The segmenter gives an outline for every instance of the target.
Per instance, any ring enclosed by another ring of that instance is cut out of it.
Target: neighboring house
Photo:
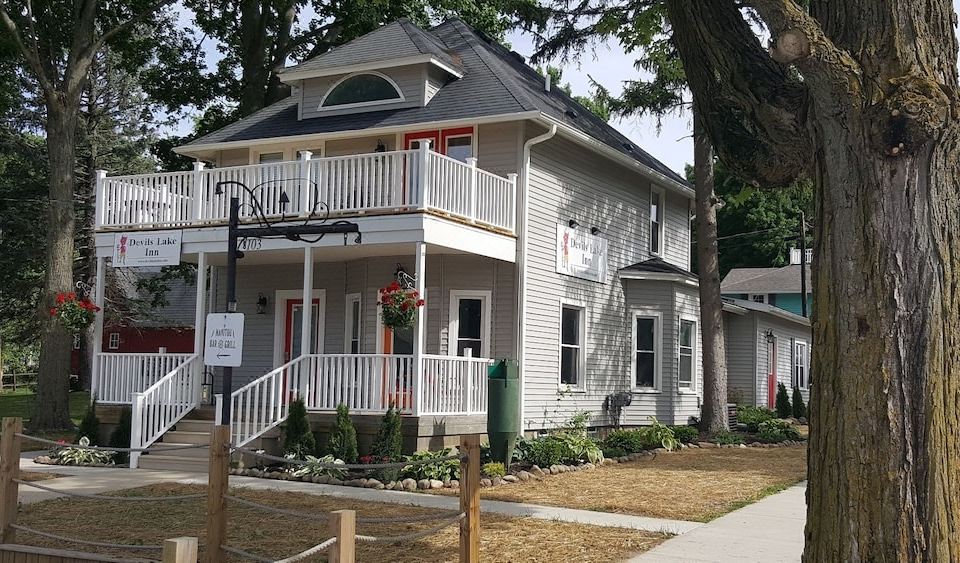
[[[590,411],[593,426],[612,424],[602,407],[608,395],[629,390],[633,403],[623,411],[623,424],[646,424],[652,415],[667,423],[684,423],[700,413],[701,391],[697,287],[690,268],[692,190],[684,180],[536,73],[518,56],[454,18],[428,31],[403,19],[280,73],[280,79],[292,87],[292,96],[176,150],[198,161],[194,171],[102,178],[97,189],[97,244],[99,269],[135,264],[145,237],[180,246],[174,259],[198,263],[195,350],[201,350],[205,312],[225,310],[228,195],[242,198],[241,222],[256,223],[254,214],[293,224],[345,221],[357,224],[359,235],[331,235],[307,242],[279,238],[243,239],[237,275],[237,311],[246,314],[242,364],[232,370],[233,441],[247,444],[283,422],[290,395],[299,391],[319,428],[339,403],[348,403],[363,435],[392,401],[402,410],[408,448],[451,442],[458,433],[485,431],[487,366],[493,358],[517,358],[521,367],[522,429],[532,432],[556,426],[580,410]],[[188,356],[170,372],[146,367],[133,375],[139,384],[123,387],[105,375],[118,368],[100,354],[98,386],[108,387],[114,404],[128,403],[139,385],[193,385],[202,359]],[[427,301],[413,329],[392,331],[380,325],[378,289],[397,279],[419,289]],[[165,410],[158,428],[143,430],[143,444],[157,439],[193,406]],[[154,409],[163,396],[148,389],[134,408]]]
[[[783,383],[791,392],[794,387],[800,388],[805,401],[809,401],[809,389],[813,380],[810,370],[811,345],[812,339],[809,319],[768,304],[742,299],[724,298],[724,326],[729,402],[762,406],[774,408],[777,383]]]
[[[772,305],[798,315],[802,315],[802,299],[800,253],[799,249],[792,249],[790,265],[776,268],[737,268],[730,270],[721,282],[721,291],[723,296]],[[811,265],[812,251],[808,249],[806,266],[807,316],[811,314],[813,298],[811,280]]]

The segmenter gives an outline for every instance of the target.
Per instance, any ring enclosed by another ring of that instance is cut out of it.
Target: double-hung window
[[[793,386],[802,389],[806,389],[809,382],[809,370],[808,363],[809,359],[808,352],[808,345],[806,341],[794,341],[793,368]]]
[[[585,330],[584,321],[584,308],[564,303],[561,307],[560,346],[560,384],[578,387],[584,384],[584,334]]]
[[[358,294],[350,294],[346,296],[346,310],[345,343],[346,353],[353,354],[359,354],[361,347],[361,296]]]
[[[634,386],[639,389],[650,390],[656,390],[658,386],[659,340],[659,317],[651,315],[635,314],[633,325],[633,374]]]
[[[108,349],[115,350],[119,349],[120,341],[120,332],[110,332],[108,338]]]
[[[650,245],[649,249],[651,253],[659,255],[663,253],[664,237],[664,191],[658,188],[651,188],[650,197]]]
[[[679,351],[678,374],[678,385],[681,390],[690,390],[694,389],[695,378],[696,338],[697,340],[696,322],[691,320],[681,319],[679,326]]]

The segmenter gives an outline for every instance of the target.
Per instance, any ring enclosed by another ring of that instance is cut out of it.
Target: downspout
[[[522,436],[525,426],[525,396],[526,368],[524,344],[526,317],[526,294],[527,284],[526,267],[528,248],[528,221],[529,217],[528,198],[530,158],[531,148],[535,145],[546,141],[554,137],[557,131],[557,124],[549,124],[549,130],[545,133],[527,140],[523,145],[521,169],[518,192],[520,207],[520,247],[517,263],[519,276],[517,294],[519,317],[517,328],[517,346],[518,364],[520,376],[520,413],[519,417],[520,425],[519,431]]]

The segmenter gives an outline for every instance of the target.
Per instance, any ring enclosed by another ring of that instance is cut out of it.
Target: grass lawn
[[[44,472],[21,471],[18,478],[23,481],[30,482],[44,481],[61,477],[64,475],[54,473]]]
[[[7,392],[0,394],[0,417],[20,417],[24,419],[24,426],[29,428],[29,420],[32,413],[35,397],[33,393],[18,390],[17,392]],[[70,417],[75,425],[79,424],[89,404],[90,397],[88,392],[71,392],[69,398]],[[55,440],[63,439],[73,443],[75,436],[75,432],[46,433],[42,437]],[[49,449],[47,445],[24,443],[22,451],[33,451]]]
[[[597,469],[549,476],[545,480],[480,489],[482,498],[691,521],[708,521],[806,479],[806,446],[780,448],[687,449],[671,453],[664,453],[632,462],[606,466]]]
[[[204,543],[205,500],[150,503],[147,510],[143,504],[81,499],[60,499],[24,506],[17,521],[23,525],[86,539],[122,543],[160,543],[163,539],[187,535],[199,536],[201,547]],[[481,560],[495,562],[574,561],[617,561],[647,550],[666,539],[666,535],[615,528],[607,528],[524,518],[510,518],[484,514],[481,518]],[[235,505],[229,507],[228,544],[267,557],[278,559],[292,555],[323,541],[329,536],[326,523],[258,512],[254,509]],[[324,513],[340,509],[353,509],[361,516],[396,516],[435,513],[435,509],[366,502],[294,493],[237,489],[232,494],[263,504],[316,513]],[[404,544],[357,544],[357,560],[365,562],[442,562],[458,560],[458,527],[454,524],[437,534]],[[404,524],[358,524],[358,533],[381,536],[400,535],[433,527],[435,522]],[[185,494],[206,491],[202,486],[163,484],[131,490],[128,494],[142,495]],[[19,532],[16,542],[47,547],[71,548],[57,542]],[[114,555],[144,556],[144,552],[119,553],[113,550]],[[323,557],[312,557],[306,561],[322,561]]]

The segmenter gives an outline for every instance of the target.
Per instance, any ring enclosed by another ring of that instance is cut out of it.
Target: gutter
[[[526,381],[524,340],[527,313],[526,300],[527,283],[526,266],[528,251],[528,230],[529,210],[528,203],[530,159],[531,148],[535,145],[547,141],[557,134],[557,125],[551,124],[547,132],[524,142],[522,153],[521,174],[518,193],[519,197],[521,222],[518,231],[520,242],[517,263],[519,275],[517,294],[517,302],[519,313],[517,329],[517,346],[518,364],[520,376],[520,426],[519,431],[522,436],[525,426],[525,407],[526,403],[525,386]]]

